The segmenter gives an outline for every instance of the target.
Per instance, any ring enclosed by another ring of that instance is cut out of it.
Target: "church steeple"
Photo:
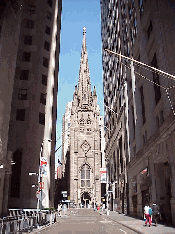
[[[81,57],[79,73],[78,90],[78,94],[80,102],[80,106],[86,105],[90,105],[91,91],[90,76],[89,71],[88,58],[86,44],[86,29],[84,26],[83,31],[83,41],[82,46]]]

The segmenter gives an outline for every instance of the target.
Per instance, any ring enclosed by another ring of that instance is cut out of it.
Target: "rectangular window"
[[[50,35],[51,31],[51,28],[46,25],[45,33],[48,35]]]
[[[47,86],[47,76],[42,74],[42,84],[46,86]]]
[[[40,103],[43,103],[41,104],[46,105],[46,94],[41,93],[40,98]]]
[[[90,180],[86,180],[86,186],[89,187],[90,187]]]
[[[30,20],[27,20],[26,23],[26,28],[28,28],[33,29],[34,27],[34,21]]]
[[[39,124],[44,125],[45,125],[45,114],[44,113],[40,113],[39,111]]]
[[[46,41],[45,41],[44,45],[44,49],[48,51],[50,50],[50,43]]]
[[[81,187],[85,187],[85,180],[81,180]]]
[[[47,19],[51,21],[52,19],[52,14],[48,11],[47,10],[46,17]]]
[[[31,54],[30,52],[23,52],[22,61],[25,62],[30,62],[30,58]]]
[[[20,80],[28,80],[29,74],[29,70],[21,70]]]
[[[36,8],[37,7],[33,5],[29,5],[27,11],[29,14],[35,14]]]
[[[47,0],[47,4],[51,7],[52,7],[52,0]]]
[[[18,95],[18,99],[21,100],[27,100],[27,89],[19,89]]]
[[[43,58],[43,66],[47,68],[48,68],[48,59],[44,57]]]
[[[25,109],[17,109],[16,116],[16,120],[19,121],[25,121]]]
[[[159,75],[156,73],[154,72],[152,73],[153,75],[154,88],[155,94],[155,98],[156,106],[161,98],[161,95],[160,86],[157,86],[160,85],[159,79]],[[154,54],[153,61],[152,59],[151,66],[152,66],[156,68],[158,68],[156,54]],[[158,85],[156,85],[157,83]]]
[[[143,86],[141,86],[140,89],[141,100],[142,110],[142,114],[143,124],[146,122],[145,111],[144,99]]]
[[[32,45],[32,36],[25,35],[24,38],[24,44],[28,45]]]

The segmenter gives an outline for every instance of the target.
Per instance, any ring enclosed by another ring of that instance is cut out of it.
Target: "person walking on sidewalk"
[[[159,218],[160,220],[160,214],[159,207],[154,201],[153,203],[153,208],[152,206],[153,214],[153,219],[155,223],[156,227],[158,223]]]
[[[145,225],[146,226],[147,226],[147,222],[149,222],[149,228],[151,225],[151,221],[150,208],[152,210],[151,207],[148,206],[150,205],[146,204],[144,208],[145,218],[146,218]]]

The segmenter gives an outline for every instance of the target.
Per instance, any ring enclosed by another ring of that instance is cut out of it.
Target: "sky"
[[[96,88],[98,100],[98,103],[100,107],[101,115],[103,115],[103,106],[101,102],[103,102],[103,92],[102,69],[102,62],[101,23],[101,19],[100,0],[63,0],[62,3],[61,33],[60,53],[59,74],[58,78],[57,115],[57,137],[56,150],[59,146],[60,148],[56,153],[56,166],[57,164],[58,158],[61,159],[61,150],[62,140],[60,136],[62,135],[62,117],[65,112],[67,103],[73,100],[73,95],[75,87],[78,83],[82,43],[83,37],[83,27],[86,27],[86,44],[87,48],[91,83],[91,90],[95,84]]]

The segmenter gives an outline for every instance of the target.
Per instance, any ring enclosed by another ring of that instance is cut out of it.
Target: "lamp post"
[[[45,138],[47,139],[42,140],[40,151],[40,156],[39,171],[39,185],[41,185],[40,189],[41,195],[41,204],[40,202],[41,207],[40,207],[42,210],[42,188],[43,190],[42,185],[43,180],[42,182],[42,176],[43,176],[41,172],[41,160],[43,156],[43,145],[45,141],[52,142],[52,140],[50,139]]]
[[[29,175],[29,176],[36,175],[38,180],[38,183],[40,183],[39,178],[39,174],[34,172],[30,172]],[[40,189],[40,187],[34,184],[32,184],[32,187],[37,187],[37,191],[40,192],[41,192]],[[39,198],[36,199],[38,199],[37,202],[37,211],[39,208]]]

